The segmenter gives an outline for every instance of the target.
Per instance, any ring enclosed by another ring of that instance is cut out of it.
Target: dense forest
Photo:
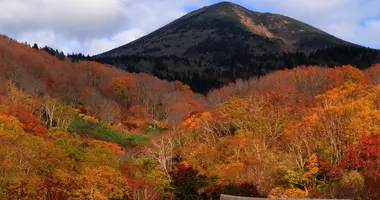
[[[129,73],[111,66],[91,61],[72,60],[66,57],[60,59],[51,53],[19,43],[5,36],[0,37],[0,199],[134,199],[138,200],[175,199],[218,199],[220,194],[226,194],[251,197],[379,199],[380,127],[380,64],[375,64],[365,70],[346,65],[329,68],[318,66],[299,66],[292,69],[284,69],[256,78],[236,81],[203,95],[192,92],[189,86],[178,81],[170,82],[142,73]]]
[[[360,69],[364,69],[380,61],[380,51],[373,49],[356,46],[332,46],[327,48],[323,48],[310,52],[291,52],[256,54],[252,51],[250,46],[236,46],[235,49],[239,49],[239,52],[230,53],[222,51],[227,44],[210,39],[210,41],[195,46],[187,50],[186,54],[180,57],[175,55],[167,56],[148,56],[143,54],[139,55],[109,56],[94,57],[93,59],[101,63],[106,63],[131,72],[144,72],[169,81],[178,80],[190,86],[193,91],[205,94],[213,89],[218,88],[240,79],[247,80],[259,76],[265,75],[276,70],[291,69],[297,66],[306,65],[316,65],[324,67],[332,67],[344,65],[353,65]],[[89,59],[82,55],[80,58],[85,59]],[[206,56],[212,53],[212,57]],[[193,56],[195,55],[204,55],[202,56]]]

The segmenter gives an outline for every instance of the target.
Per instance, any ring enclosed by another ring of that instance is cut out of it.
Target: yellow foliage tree
[[[288,188],[288,189],[280,187],[275,187],[277,188],[272,189],[269,195],[267,196],[270,198],[307,198],[308,196],[306,192],[298,188]]]
[[[80,188],[75,191],[74,193],[78,198],[82,199],[97,200],[120,199],[127,198],[130,194],[130,188],[128,184],[126,179],[115,169],[107,166],[101,166],[96,168],[86,168],[83,172],[78,178],[77,182]]]

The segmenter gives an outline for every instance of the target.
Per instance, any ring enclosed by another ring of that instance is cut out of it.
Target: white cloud
[[[118,33],[112,37],[108,39],[97,39],[89,41],[86,45],[87,48],[89,52],[87,52],[91,55],[99,54],[100,53],[105,52],[123,44],[125,44],[129,42],[137,39],[145,35],[144,31],[140,29],[129,29],[129,30]]]
[[[50,45],[55,43],[60,40],[52,31],[48,30],[40,30],[36,31],[32,31],[20,32],[18,35],[18,39],[21,41],[29,41],[32,37],[33,39],[36,42],[33,42],[42,45]]]
[[[54,48],[64,49],[67,52],[81,52],[93,54],[99,53],[116,47],[136,39],[144,35],[185,14],[185,6],[192,5],[204,5],[209,0],[97,0],[0,0],[0,33],[6,34],[22,42],[26,41],[32,44],[37,42],[41,46],[48,45]]]
[[[380,48],[380,39],[375,35],[380,35],[379,25],[377,19],[380,19],[380,1],[376,0],[264,0],[243,0],[243,2],[251,6],[256,10],[263,11],[269,7],[274,12],[289,16],[313,25],[329,33],[346,40],[366,46]],[[372,20],[368,21],[370,19],[376,19]]]
[[[26,41],[32,44],[36,42],[40,45],[46,45],[69,52],[80,52],[92,54],[97,54],[127,43],[160,27],[185,14],[185,6],[199,7],[209,4],[216,0],[0,0],[0,32],[8,35],[22,42]],[[380,48],[380,19],[380,1],[376,0],[246,0],[231,0],[238,3],[242,3],[256,10],[264,12],[271,11],[289,16],[311,24],[334,35],[353,42],[368,46]]]
[[[91,36],[95,36],[104,32],[109,32],[116,31],[116,28],[119,23],[123,22],[123,4],[118,0],[98,0],[96,1],[90,0],[9,0],[0,0],[0,29],[12,32],[17,32],[21,30],[38,31],[42,29],[48,29],[51,31],[70,36],[75,36],[84,34]]]

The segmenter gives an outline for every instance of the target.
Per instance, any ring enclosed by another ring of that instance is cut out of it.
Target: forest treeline
[[[240,79],[247,80],[255,77],[262,76],[274,71],[286,69],[291,69],[295,67],[304,65],[308,66],[312,65],[316,65],[324,67],[332,67],[344,65],[350,65],[355,66],[360,69],[365,69],[376,63],[380,62],[380,51],[359,46],[349,46],[343,45],[317,49],[316,51],[304,52],[299,51],[293,52],[277,52],[261,54],[256,54],[252,51],[250,46],[240,46],[238,52],[224,52],[222,44],[215,43],[215,41],[208,41],[211,43],[204,46],[195,46],[191,48],[182,56],[170,55],[172,56],[147,56],[143,54],[119,56],[96,56],[92,58],[101,63],[106,63],[131,72],[144,72],[169,81],[178,80],[190,86],[193,91],[205,94],[211,90],[218,88]],[[86,59],[86,57],[81,58]]]
[[[258,78],[237,81],[203,95],[192,92],[189,86],[178,81],[170,82],[142,73],[129,73],[111,66],[91,61],[73,61],[69,58],[59,59],[43,50],[36,49],[4,36],[0,37],[0,199],[134,199],[138,200],[173,199],[219,199],[220,193],[250,197],[379,199],[380,127],[380,64],[375,64],[365,70],[346,65],[330,68],[318,66],[299,66],[292,69],[283,69]]]

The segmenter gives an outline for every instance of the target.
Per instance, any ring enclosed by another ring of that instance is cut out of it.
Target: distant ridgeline
[[[213,5],[207,6],[189,13],[151,33],[134,41],[93,57],[100,62],[114,65],[132,72],[143,72],[152,74],[162,79],[173,80],[179,80],[191,86],[193,91],[203,93],[239,79],[245,79],[263,75],[269,72],[287,68],[292,68],[299,65],[315,65],[332,67],[337,65],[350,64],[362,69],[371,65],[380,60],[380,51],[366,48],[343,40],[327,33],[317,28],[297,20],[280,14],[256,12],[230,2],[222,2]]]
[[[40,49],[35,43],[33,48],[44,50],[59,59],[70,58],[72,62],[85,61],[97,61],[101,63],[112,65],[130,72],[142,72],[151,74],[161,79],[172,81],[179,80],[190,86],[193,91],[201,93],[206,93],[212,89],[219,88],[238,79],[248,79],[254,77],[261,76],[274,71],[282,69],[290,69],[302,65],[314,65],[332,67],[349,64],[355,66],[360,69],[365,69],[376,63],[380,62],[380,51],[374,49],[357,46],[342,45],[325,48],[310,52],[287,52],[257,55],[252,54],[246,49],[242,48],[241,52],[237,52],[231,57],[224,55],[215,54],[212,59],[206,59],[205,56],[195,57],[177,56],[173,55],[169,56],[158,56],[158,57],[142,55],[105,56],[99,57],[94,57],[86,56],[81,53],[75,53],[64,55],[63,52],[46,46]],[[197,51],[195,46],[191,51]]]
[[[242,46],[239,51],[230,56],[223,53],[214,53],[212,57],[206,58],[206,55],[197,57],[189,56],[155,56],[135,55],[111,56],[94,57],[93,59],[99,62],[109,64],[126,70],[130,72],[143,72],[152,74],[162,79],[171,80],[179,80],[190,86],[194,92],[207,93],[210,89],[218,88],[237,79],[248,79],[253,77],[265,75],[270,72],[282,69],[290,69],[302,65],[316,65],[330,67],[339,66],[345,64],[350,64],[359,68],[364,69],[380,61],[380,51],[373,49],[358,46],[340,45],[316,50],[311,52],[296,52],[268,53],[260,55],[255,55]],[[205,48],[224,48],[217,45],[214,46],[210,45],[206,47],[195,46],[188,51],[189,54],[196,52],[205,52]]]
[[[80,53],[74,53],[65,55],[62,51],[46,46],[45,46],[42,48],[39,47],[36,43],[31,47],[38,50],[43,50],[60,60],[64,60],[66,58],[70,58],[72,62],[85,61],[93,61],[93,60],[89,55],[85,56],[84,54]],[[30,44],[25,43],[28,45]]]

